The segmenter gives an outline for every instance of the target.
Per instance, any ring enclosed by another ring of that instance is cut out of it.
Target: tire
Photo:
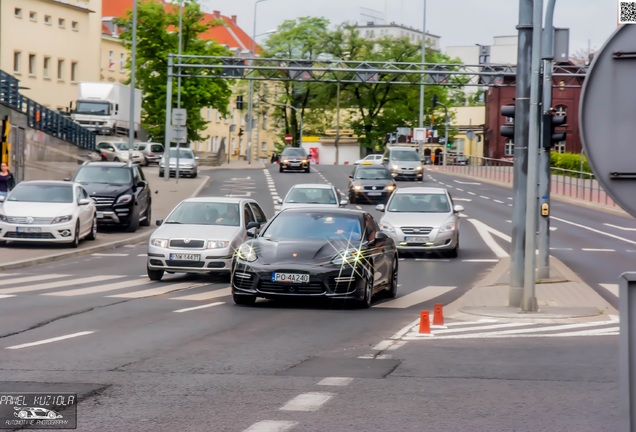
[[[457,243],[454,249],[451,250],[446,253],[446,256],[450,258],[456,258],[458,257],[459,243],[459,239],[458,237]]]
[[[127,226],[126,227],[126,231],[129,232],[135,232],[139,228],[140,222],[140,216],[138,206],[135,204]]]
[[[392,267],[391,272],[391,279],[390,284],[386,291],[386,296],[389,298],[394,298],[397,296],[398,286],[398,258],[396,254],[393,259]]]
[[[79,222],[78,220],[75,227],[73,240],[69,245],[70,248],[77,248],[79,245],[80,230],[79,227]]]
[[[140,226],[149,226],[151,225],[152,215],[152,203],[150,202],[149,201],[146,212],[146,216],[144,220],[140,221]]]
[[[163,170],[159,170],[159,177],[163,177],[164,176],[164,172]]]
[[[118,157],[115,157],[113,160],[113,162],[119,162],[120,161]]]
[[[87,236],[86,239],[92,241],[96,240],[97,234],[97,220],[94,216],[91,228],[91,230]]]
[[[282,166],[279,166],[279,172],[282,173],[284,172],[284,168],[283,170]]]
[[[256,296],[250,295],[241,295],[233,293],[233,301],[238,305],[243,305],[247,306],[254,305],[256,300]]]
[[[160,281],[162,278],[164,274],[164,270],[154,270],[147,267],[147,274],[149,279],[153,281]]]
[[[194,174],[193,173],[191,177],[193,178],[197,178],[198,174],[198,171],[195,171]]]
[[[363,299],[359,300],[359,307],[363,309],[367,309],[371,307],[372,300],[373,294],[373,270],[371,269],[365,277],[364,280],[364,286],[365,290]]]
[[[356,203],[356,199],[355,199],[354,195],[350,194],[349,197],[349,202],[350,204],[354,204]]]

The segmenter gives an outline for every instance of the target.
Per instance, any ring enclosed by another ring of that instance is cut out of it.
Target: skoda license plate
[[[407,243],[427,243],[429,239],[425,236],[406,236],[404,240]]]
[[[100,219],[104,218],[104,213],[102,212],[96,212],[96,216],[99,220]]]
[[[19,233],[39,233],[41,232],[41,228],[39,227],[17,227],[16,230]]]
[[[371,196],[380,196],[383,194],[380,192],[368,192],[368,195]]]
[[[293,283],[309,283],[309,274],[281,273],[272,273],[272,281],[276,282]]]
[[[175,253],[171,253],[170,256],[170,260],[174,260],[193,261],[199,261],[200,259],[200,255],[198,254],[191,254]]]

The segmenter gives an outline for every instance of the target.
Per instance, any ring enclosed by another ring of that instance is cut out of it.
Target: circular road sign
[[[292,135],[288,134],[286,134],[284,138],[285,142],[290,143],[294,140],[293,139]]]
[[[614,32],[595,56],[588,72],[582,91],[579,115],[580,130],[585,153],[595,176],[608,195],[628,213],[636,218],[636,87],[633,82],[636,75],[636,25],[623,25]]]

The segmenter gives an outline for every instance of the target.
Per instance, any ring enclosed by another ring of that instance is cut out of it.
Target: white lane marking
[[[500,232],[477,220],[473,219],[468,219],[475,227],[482,238],[487,245],[498,258],[504,258],[510,256],[493,238],[491,234],[497,235],[499,237],[509,242],[511,241],[510,237]]]
[[[362,207],[358,205],[354,206],[357,208],[355,209],[362,210]]]
[[[512,200],[515,198],[511,197],[507,197],[508,200]]]
[[[494,202],[498,203],[502,203],[503,205],[504,202],[500,200],[494,199]]]
[[[453,201],[460,201],[471,202],[472,200],[473,199],[465,198],[453,198]]]
[[[266,421],[261,421],[254,424],[247,429],[244,430],[244,432],[285,432],[291,429],[298,424],[298,422],[292,421],[284,421],[264,420]]]
[[[464,332],[478,330],[476,331],[489,330],[493,330],[503,328],[507,328],[522,327],[530,325],[533,325],[533,323],[504,323],[487,325],[483,325],[475,327],[467,327],[457,328],[443,329],[433,332],[437,335],[444,335],[448,334]],[[497,332],[491,332],[487,334],[493,334]]]
[[[584,323],[566,324],[556,325],[544,327],[530,328],[509,330],[498,331],[488,333],[491,335],[510,335],[523,334],[537,332],[544,332],[565,330],[574,329],[578,329],[592,327],[607,326],[611,322],[594,322],[590,323]],[[604,328],[600,330],[613,331],[612,328]]]
[[[614,252],[616,251],[615,249],[611,249],[593,248],[582,248],[583,251],[600,252]]]
[[[464,190],[465,189],[457,188],[455,189],[458,191],[463,192]]]
[[[388,354],[380,354],[373,358],[376,359],[391,359],[393,358],[392,355]]]
[[[15,295],[7,294],[9,295],[0,295],[0,299],[5,298],[15,297]]]
[[[220,305],[225,304],[225,302],[217,302],[209,304],[193,307],[176,310],[172,311],[176,313],[181,313],[196,310],[212,307]]]
[[[136,286],[145,285],[151,286],[156,284],[146,279],[141,280],[137,279],[135,280],[128,280],[111,284],[99,285],[91,287],[68,290],[56,292],[39,294],[41,295],[52,296],[75,296],[105,292],[123,289]],[[148,277],[145,274],[144,277]]]
[[[372,350],[383,351],[385,350],[394,343],[396,342],[392,340],[384,340],[380,342],[373,347]]]
[[[142,253],[137,255],[139,257],[146,257],[147,255],[146,253]]]
[[[469,182],[457,180],[452,180],[455,182],[459,184],[472,185],[481,185],[481,183],[477,182]]]
[[[473,192],[467,191],[467,193],[474,196],[477,195],[477,194]]]
[[[569,337],[573,336],[577,337],[586,336],[611,336],[618,335],[619,327],[605,329],[589,330],[578,332],[570,332],[550,334],[540,334],[542,333],[532,334],[506,335],[499,335],[487,333],[478,333],[459,335],[436,336],[435,340],[448,339],[465,339],[508,338],[539,338],[562,337]],[[406,337],[405,339],[410,341],[417,340],[426,340],[425,337]]]
[[[455,286],[428,286],[414,292],[390,301],[375,305],[374,308],[407,308],[423,302],[427,301],[444,294],[456,288]]]
[[[462,262],[484,263],[493,263],[499,262],[499,259],[463,259]]]
[[[567,251],[571,251],[574,249],[572,248],[555,248],[557,247],[553,248],[551,246],[550,250],[558,250]]]
[[[171,298],[171,300],[188,300],[195,301],[208,300],[212,299],[226,296],[231,295],[231,287],[228,287],[220,289],[211,292],[207,292],[195,294]]]
[[[508,203],[510,204],[506,204],[511,207],[514,205],[512,204]]]
[[[207,285],[206,283],[191,283],[186,282],[182,283],[172,284],[166,286],[162,286],[162,287],[121,294],[108,296],[106,297],[117,298],[140,298],[152,296],[165,294],[172,291],[189,288],[195,288]]]
[[[280,410],[285,411],[316,411],[324,404],[335,395],[334,393],[320,392],[307,392],[299,395],[287,402]]]
[[[359,356],[356,358],[363,359],[375,359],[375,355],[373,354],[366,354],[364,355]]]
[[[418,325],[420,320],[419,321],[419,318],[412,322],[412,323],[408,324],[401,329],[392,336],[389,339],[396,340],[401,338],[410,331],[416,326]]]
[[[22,277],[5,279],[2,280],[2,286],[9,286],[18,284],[22,283],[35,282],[42,280],[47,280],[65,277],[69,277],[73,275],[53,274],[38,275]]]
[[[506,220],[507,223],[512,223],[512,220]]]
[[[480,196],[480,198],[488,200],[490,199],[490,197],[484,196]]]
[[[353,378],[345,377],[326,377],[317,383],[317,385],[330,386],[348,386],[352,381],[353,383]]]
[[[614,284],[600,283],[599,285],[617,297],[619,297],[619,286],[618,284]]]
[[[550,229],[549,227],[550,231],[555,231],[559,228],[555,227],[550,227]]]
[[[636,241],[633,241],[619,236],[601,231],[584,225],[579,224],[563,219],[551,216],[552,219],[566,223],[571,225],[591,231],[612,238],[623,241],[627,243],[636,245]]]
[[[406,344],[406,341],[397,341],[399,342],[395,342],[394,344],[387,348],[387,350],[395,350]]]
[[[125,257],[130,255],[126,253],[94,253],[90,255],[92,256],[101,257]]]
[[[602,224],[604,225],[613,228],[614,228],[626,231],[636,231],[636,228],[632,228],[619,226],[607,223]]]
[[[19,349],[34,346],[50,343],[63,340],[77,337],[94,333],[94,331],[83,331],[85,332],[80,332],[62,336],[52,338],[38,341],[34,342],[7,347],[4,349]]]
[[[43,290],[61,287],[105,281],[125,277],[122,275],[101,275],[91,277],[45,283],[23,287],[9,288],[0,290],[0,294],[6,294],[19,293]]]
[[[450,260],[451,259],[447,259],[429,258],[415,258],[414,261],[420,261],[427,262],[431,261],[436,262],[449,262]]]

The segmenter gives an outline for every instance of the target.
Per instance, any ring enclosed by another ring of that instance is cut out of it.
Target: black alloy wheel
[[[97,234],[97,219],[98,218],[94,217],[92,223],[91,230],[87,236],[86,239],[91,241],[96,240]]]
[[[364,297],[359,302],[360,308],[367,309],[371,307],[372,300],[373,296],[373,286],[374,282],[373,269],[369,268],[363,280],[364,282]]]
[[[133,204],[133,209],[130,215],[130,216],[126,230],[128,232],[135,232],[139,228],[140,222],[140,212],[137,203]]]
[[[77,248],[79,245],[80,238],[79,240],[80,235],[79,220],[76,223],[74,231],[74,235],[73,240],[69,245],[70,248]]]
[[[393,259],[391,271],[391,279],[388,287],[386,291],[386,296],[389,298],[394,298],[397,296],[398,286],[398,258],[396,253]]]
[[[143,226],[149,226],[151,225],[152,215],[152,210],[151,212],[152,204],[149,200],[144,220],[140,221],[140,225]]]
[[[149,269],[151,268],[147,267],[147,274],[149,279],[153,281],[160,281],[162,278],[164,274],[164,270],[158,269],[160,270]]]

